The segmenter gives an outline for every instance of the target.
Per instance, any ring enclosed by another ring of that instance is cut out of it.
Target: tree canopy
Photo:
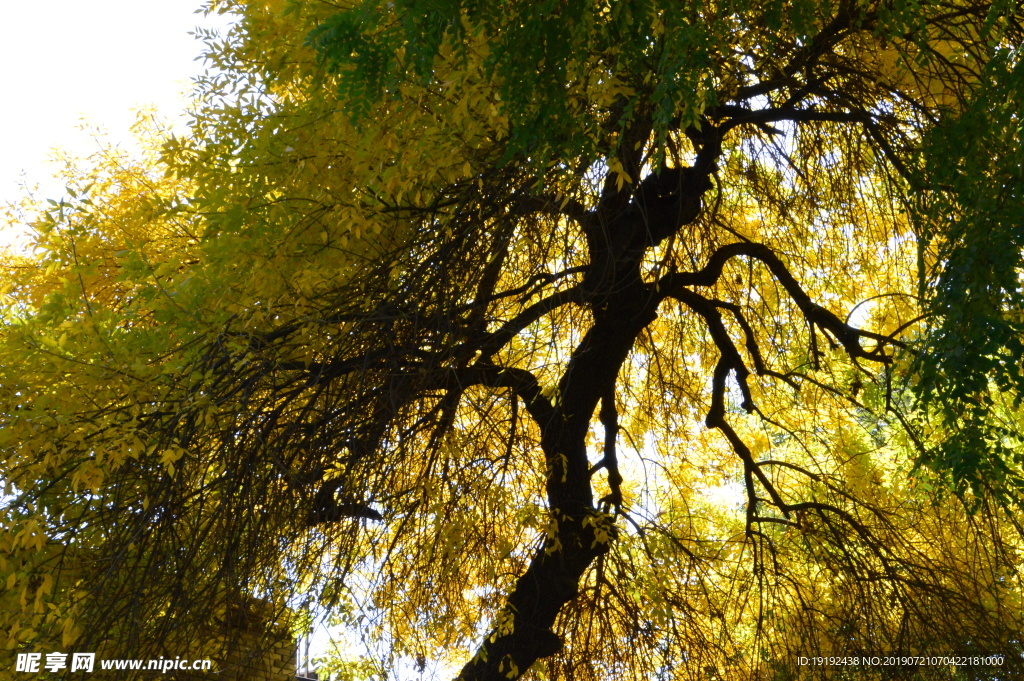
[[[466,681],[519,678],[590,679],[1007,678],[1022,671],[1021,387],[1021,190],[1022,8],[1008,0],[732,0],[696,3],[571,0],[555,2],[224,0],[207,8],[240,16],[226,36],[205,35],[210,72],[198,81],[190,133],[176,136],[142,120],[148,154],[136,159],[110,149],[67,170],[67,196],[27,216],[32,249],[5,253],[0,345],[0,447],[5,495],[0,571],[13,603],[0,614],[8,650],[57,646],[118,651],[115,658],[182,654],[241,594],[329,615],[352,639],[323,665],[340,679],[395,679],[412,668]],[[799,658],[894,657],[895,665],[807,666]],[[1001,656],[1002,664],[906,661],[917,656]]]

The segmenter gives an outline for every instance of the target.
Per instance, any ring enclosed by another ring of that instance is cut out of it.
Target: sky
[[[227,24],[225,17],[205,17],[194,13],[203,0],[0,0],[0,90],[4,105],[0,107],[0,205],[17,199],[23,178],[30,184],[39,184],[43,195],[59,198],[63,185],[49,179],[55,167],[46,162],[55,146],[83,155],[95,150],[97,145],[80,127],[84,121],[107,130],[112,141],[131,147],[129,128],[139,107],[154,106],[165,119],[181,121],[191,77],[202,72],[203,62],[195,60],[203,45],[188,33],[198,26],[221,27]]]

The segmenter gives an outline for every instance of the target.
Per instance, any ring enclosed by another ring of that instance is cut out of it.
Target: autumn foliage
[[[0,577],[7,586],[0,633],[8,651],[74,648],[133,658],[180,654],[243,597],[328,616],[349,641],[320,667],[342,679],[396,679],[410,670],[464,679],[1000,679],[1022,674],[1020,398],[1019,189],[1020,7],[990,0],[730,0],[726,2],[289,2],[220,2],[208,9],[239,14],[230,33],[205,36],[209,74],[198,81],[190,134],[172,136],[150,120],[139,124],[149,155],[132,159],[111,149],[68,170],[66,198],[13,216],[31,230],[31,248],[4,254],[0,322],[0,460],[4,487]],[[800,657],[994,656],[1002,665],[801,666]],[[959,368],[955,347],[979,348]],[[990,143],[968,154],[970,131]]]

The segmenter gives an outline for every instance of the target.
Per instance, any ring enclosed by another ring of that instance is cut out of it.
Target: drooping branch
[[[727,261],[739,256],[751,257],[763,263],[796,304],[808,323],[828,331],[852,358],[859,358],[882,363],[890,363],[893,357],[884,351],[884,345],[902,347],[901,343],[893,338],[855,328],[847,324],[832,312],[814,302],[801,286],[786,266],[769,247],[753,242],[737,242],[720,247],[712,254],[704,268],[695,272],[671,272],[663,276],[659,283],[659,289],[665,291],[667,295],[675,296],[692,286],[712,286],[720,279]],[[874,339],[878,344],[871,350],[866,350],[859,344],[862,338]]]
[[[708,418],[713,419],[725,414],[724,397],[725,382],[729,373],[734,371],[743,397],[742,407],[749,413],[754,410],[754,403],[747,382],[750,373],[724,325],[721,315],[711,301],[687,289],[678,289],[669,295],[688,306],[703,318],[721,355],[719,365],[720,369],[716,369],[713,380],[712,406]]]
[[[812,354],[816,355],[814,326],[818,326],[830,332],[852,358],[862,358],[882,363],[891,363],[891,356],[885,353],[883,341],[899,346],[897,341],[851,327],[829,311],[813,302],[779,258],[764,245],[742,242],[720,247],[711,257],[705,267],[696,272],[666,274],[659,283],[659,288],[664,287],[665,295],[681,302],[702,318],[720,355],[712,379],[711,403],[705,421],[707,427],[720,430],[743,463],[747,506],[747,533],[753,532],[753,524],[757,522],[791,522],[757,516],[758,499],[754,483],[754,477],[767,492],[772,502],[788,519],[792,511],[803,507],[785,502],[774,485],[754,459],[750,450],[725,418],[725,397],[728,375],[734,374],[743,398],[741,405],[749,414],[756,410],[748,384],[750,372],[724,324],[718,308],[727,309],[732,313],[743,332],[748,351],[759,375],[781,376],[766,367],[754,333],[738,306],[699,295],[686,286],[711,286],[720,278],[729,259],[742,255],[755,258],[765,264],[798,306],[811,328],[810,338]],[[878,340],[877,347],[869,352],[860,346],[860,337],[869,337]]]
[[[712,302],[697,294],[684,289],[675,292],[672,296],[699,314],[704,320],[720,355],[713,374],[711,404],[705,421],[706,427],[721,430],[744,465],[745,485],[748,501],[748,532],[756,514],[757,497],[752,478],[756,478],[769,494],[774,504],[782,508],[785,504],[766,475],[755,463],[750,450],[725,419],[725,400],[726,382],[730,373],[735,374],[743,399],[742,407],[749,413],[754,411],[755,407],[747,381],[750,373],[724,325],[720,314]]]

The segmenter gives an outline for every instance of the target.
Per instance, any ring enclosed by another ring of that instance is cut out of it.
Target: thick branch
[[[348,499],[339,500],[336,492],[344,486],[344,479],[336,478],[331,480],[323,482],[314,497],[314,507],[306,519],[306,524],[312,526],[323,523],[336,522],[344,518],[383,520],[383,516],[368,504]],[[323,477],[322,470],[319,478]]]
[[[751,242],[738,242],[721,247],[712,254],[704,268],[695,272],[672,272],[661,278],[658,288],[673,297],[686,296],[686,286],[710,286],[715,284],[721,276],[725,265],[730,259],[740,256],[752,257],[760,261],[767,267],[797,305],[809,323],[831,333],[851,357],[886,363],[892,362],[892,357],[883,351],[884,344],[897,345],[893,340],[860,330],[847,324],[830,311],[813,302],[781,260],[767,246]],[[878,341],[877,347],[869,351],[861,347],[860,340],[863,336]]]
[[[747,382],[750,373],[724,324],[718,308],[729,309],[739,322],[759,374],[772,373],[765,367],[752,330],[737,306],[701,296],[686,287],[695,285],[710,286],[718,281],[729,258],[743,255],[756,258],[764,263],[797,304],[810,325],[813,343],[815,325],[832,333],[850,355],[885,363],[891,361],[891,357],[883,352],[881,339],[875,350],[868,352],[861,347],[859,340],[862,336],[878,337],[848,325],[832,313],[813,302],[782,262],[766,246],[745,242],[724,246],[716,251],[702,270],[690,273],[672,272],[661,279],[659,287],[666,295],[680,301],[703,318],[720,355],[713,377],[711,403],[706,419],[706,427],[721,430],[743,463],[747,499],[747,532],[753,532],[752,525],[757,522],[790,522],[757,516],[758,499],[753,481],[755,477],[768,494],[773,504],[788,518],[791,512],[804,506],[786,503],[753,457],[749,449],[725,419],[725,394],[728,375],[734,372],[743,397],[742,407],[750,413],[755,409]]]
[[[728,373],[735,372],[743,398],[742,407],[749,413],[753,411],[754,405],[747,382],[750,373],[723,323],[721,315],[709,300],[687,289],[680,289],[672,292],[672,296],[692,309],[703,318],[721,355],[721,359],[714,375],[711,412],[708,417],[709,420],[724,414],[724,388]]]
[[[561,216],[567,217],[582,225],[589,221],[591,214],[582,203],[571,197],[530,196],[520,199],[517,206],[520,213],[539,213],[556,217]]]
[[[610,493],[600,501],[618,509],[622,504],[621,485],[623,479],[619,470],[616,448],[616,441],[619,428],[618,423],[618,414],[615,403],[614,388],[601,397],[601,408],[599,417],[605,432],[604,454],[602,460],[595,465],[590,471],[591,475],[601,468],[607,469],[607,478],[610,489]]]
[[[633,284],[613,293],[602,308],[595,310],[595,323],[575,350],[558,386],[559,401],[540,411],[548,416],[538,418],[542,433],[541,442],[548,468],[547,492],[551,526],[544,543],[508,597],[506,608],[472,660],[464,667],[459,678],[465,681],[503,681],[527,670],[536,660],[556,653],[563,644],[553,629],[562,607],[577,596],[579,580],[596,558],[607,552],[615,535],[614,518],[595,509],[590,481],[591,473],[586,451],[586,438],[597,403],[602,402],[601,418],[611,439],[617,430],[613,398],[618,372],[639,334],[654,318],[659,297],[636,277]],[[523,376],[518,393],[529,403],[528,394],[535,390]],[[517,380],[491,371],[487,380]],[[609,466],[609,481],[618,484],[612,473],[618,466]]]
[[[489,334],[476,346],[481,354],[481,359],[489,359],[525,328],[561,306],[573,302],[580,302],[582,298],[580,287],[575,286],[555,293],[532,305],[504,324],[497,330]]]
[[[556,411],[549,400],[543,395],[540,384],[532,373],[524,369],[512,367],[503,367],[481,358],[470,367],[452,371],[446,375],[444,383],[441,388],[460,391],[472,385],[483,385],[491,387],[509,387],[517,397],[522,399],[528,411],[542,429],[556,417]]]
[[[824,111],[811,108],[803,109],[792,107],[762,109],[758,110],[736,105],[722,105],[709,112],[709,117],[729,117],[721,126],[723,133],[742,124],[766,124],[774,122],[787,121],[799,123],[804,122],[832,122],[867,123],[872,119],[868,114],[858,111]]]

